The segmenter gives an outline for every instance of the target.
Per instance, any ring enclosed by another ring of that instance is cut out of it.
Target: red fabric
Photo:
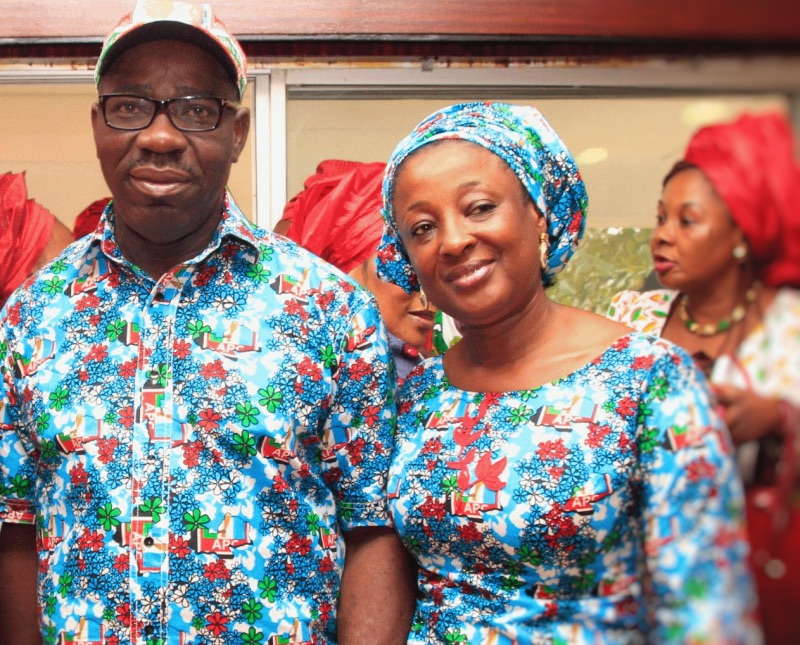
[[[107,204],[111,201],[110,196],[93,202],[80,213],[76,218],[73,228],[73,239],[76,240],[85,235],[93,232],[97,226],[100,218]]]
[[[683,159],[700,168],[726,203],[734,220],[746,237],[760,279],[772,286],[800,286],[800,167],[794,156],[794,143],[790,125],[784,117],[774,112],[761,115],[744,115],[732,122],[704,127],[692,137]]]
[[[7,173],[0,176],[0,304],[5,301],[18,286],[32,273],[36,261],[44,250],[52,234],[55,221],[54,215],[33,200],[28,200],[24,174]]]
[[[383,232],[383,223],[380,213],[382,202],[381,189],[385,164],[380,162],[367,163],[338,160],[325,160],[319,164],[315,174],[306,179],[303,190],[285,205],[282,220],[291,220],[286,236],[347,273],[365,260],[375,252]]]

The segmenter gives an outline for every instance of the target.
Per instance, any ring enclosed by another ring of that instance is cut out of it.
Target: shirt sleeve
[[[15,373],[32,362],[18,352],[14,352],[10,347],[5,327],[0,327],[0,375],[2,379],[2,398],[0,398],[0,522],[31,524],[35,522],[34,494],[35,454],[30,438],[26,434],[28,429],[22,420],[21,410],[23,398],[23,393],[19,391]]]
[[[337,501],[337,516],[344,531],[359,526],[391,526],[387,507],[386,490],[387,473],[394,444],[396,377],[385,328],[375,304],[371,301],[355,312],[343,338],[339,353],[339,366],[336,377],[337,385],[331,412],[327,417],[322,431],[323,477],[332,490]]]
[[[654,362],[640,407],[639,444],[643,473],[644,538],[650,586],[649,608],[654,632],[647,640],[651,643],[752,643],[757,630],[752,619],[755,606],[755,593],[747,565],[748,550],[745,530],[743,491],[733,454],[733,447],[726,428],[714,411],[705,377],[693,365],[690,357],[677,347],[670,347],[666,354]]]

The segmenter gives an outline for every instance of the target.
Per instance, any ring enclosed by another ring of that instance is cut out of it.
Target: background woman
[[[800,556],[790,537],[800,535],[800,525],[791,512],[792,489],[797,489],[797,444],[800,433],[800,294],[790,287],[800,286],[800,170],[794,158],[792,135],[786,120],[777,114],[745,115],[733,122],[703,128],[691,139],[683,159],[666,175],[651,244],[654,266],[664,289],[642,293],[622,292],[613,299],[610,316],[638,329],[654,333],[685,347],[710,378],[738,451],[739,461],[748,491],[749,522],[753,541],[752,557],[761,598],[761,611],[767,643],[796,643],[797,616],[800,611]]]
[[[420,360],[422,355],[431,353],[435,309],[427,302],[422,302],[418,294],[409,294],[402,289],[379,279],[376,273],[375,256],[383,228],[381,213],[381,184],[386,164],[379,162],[365,162],[331,159],[320,162],[315,174],[306,179],[303,190],[289,201],[275,230],[347,273],[374,295],[389,333],[389,340],[399,377],[403,379]]]
[[[445,108],[424,120],[392,153],[384,182],[386,232],[378,252],[379,274],[412,292],[421,286],[432,301],[459,322],[463,339],[440,356],[427,359],[410,374],[399,396],[398,442],[389,482],[393,516],[401,537],[418,562],[421,591],[409,643],[724,643],[746,642],[750,598],[741,515],[742,498],[726,432],[710,406],[709,393],[688,355],[670,343],[636,332],[594,314],[551,302],[544,291],[572,254],[584,229],[586,191],[570,153],[536,109],[496,103],[470,103]]]

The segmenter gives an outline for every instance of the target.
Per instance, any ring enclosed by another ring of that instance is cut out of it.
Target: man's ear
[[[250,127],[250,110],[247,108],[238,108],[234,118],[234,144],[232,152],[232,164],[237,162],[246,142]]]

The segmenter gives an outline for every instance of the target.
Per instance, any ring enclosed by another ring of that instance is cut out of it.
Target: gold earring
[[[740,244],[733,248],[732,254],[735,259],[741,262],[746,258],[747,254],[747,248],[745,244]]]
[[[539,238],[540,236],[540,243],[539,247],[540,253],[540,264],[543,272],[548,268],[549,235],[545,232],[541,232]]]
[[[419,296],[421,303],[422,306],[427,312],[428,308],[428,300],[426,295],[424,291],[420,288],[419,292]]]

